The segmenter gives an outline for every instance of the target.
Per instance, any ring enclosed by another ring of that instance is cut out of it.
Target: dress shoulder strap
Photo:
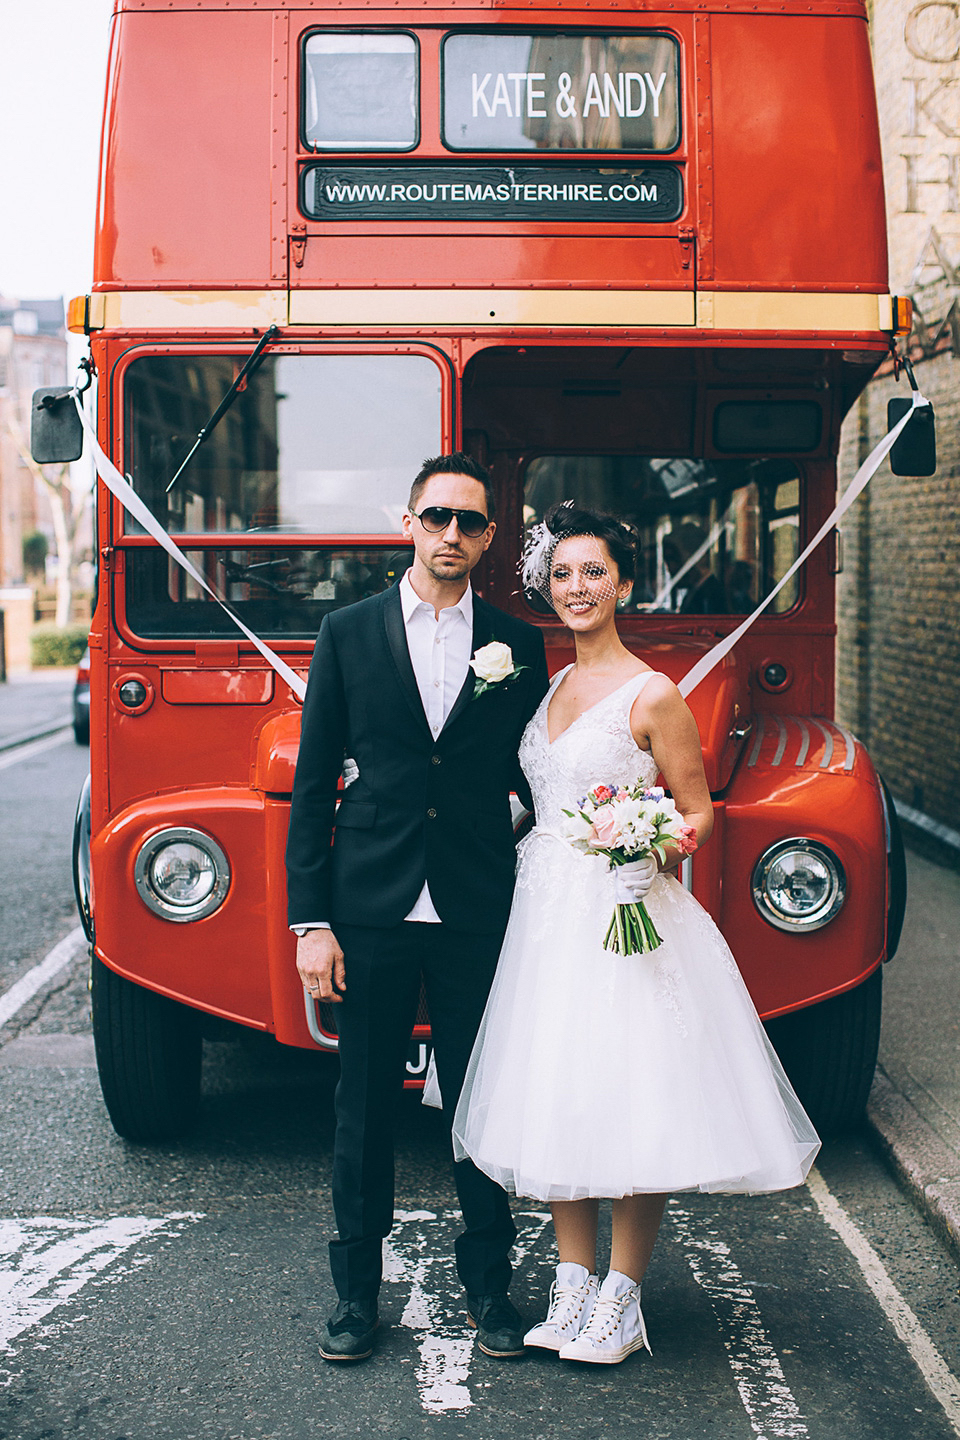
[[[626,705],[625,713],[628,719],[634,703],[645,687],[648,681],[655,675],[659,675],[663,672],[650,670],[642,673],[635,678],[635,683],[628,682],[625,692]]]
[[[547,699],[553,694],[563,677],[574,667],[572,662],[557,672],[552,678],[549,685],[547,693]]]

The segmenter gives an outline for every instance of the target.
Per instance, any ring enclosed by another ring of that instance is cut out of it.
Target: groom
[[[487,471],[464,453],[427,460],[412,486],[402,531],[413,542],[414,562],[395,588],[326,616],[316,644],[304,706],[287,850],[289,924],[298,935],[297,966],[308,993],[337,1007],[341,1075],[337,1092],[332,1195],[339,1237],[330,1244],[331,1269],[340,1302],[321,1333],[320,1354],[329,1361],[361,1360],[372,1354],[383,1241],[392,1227],[394,1196],[393,1125],[422,978],[425,987],[446,1124],[449,1128],[498,958],[512,897],[515,858],[509,795],[522,782],[516,754],[522,733],[548,687],[543,641],[538,629],[495,609],[474,594],[468,577],[494,537],[494,500]],[[458,1273],[467,1293],[467,1316],[485,1353],[501,1358],[523,1351],[523,1324],[506,1294],[511,1272],[508,1254],[516,1234],[503,1190],[466,1160],[453,1167],[465,1228],[455,1244]],[[346,755],[360,769],[335,812],[336,785]],[[485,685],[468,662],[493,641],[499,645],[477,661]]]

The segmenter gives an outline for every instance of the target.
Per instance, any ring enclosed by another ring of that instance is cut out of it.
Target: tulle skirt
[[[658,876],[645,902],[664,944],[652,953],[624,957],[602,948],[614,901],[612,877],[603,858],[580,854],[548,832],[534,832],[521,847],[516,894],[496,975],[453,1123],[455,1155],[472,1161],[511,1193],[544,1201],[692,1190],[733,1193],[774,1191],[802,1184],[820,1142],[772,1049],[729,949],[709,915],[672,876]]]

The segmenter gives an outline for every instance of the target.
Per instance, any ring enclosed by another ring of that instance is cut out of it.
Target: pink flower
[[[683,855],[691,855],[696,851],[698,843],[696,829],[690,825],[685,824],[680,826],[680,837],[677,842],[677,847]]]
[[[602,804],[613,799],[615,793],[608,785],[602,784],[596,786],[591,793],[598,804]]]
[[[630,798],[630,792],[622,786],[617,792],[615,797],[619,802]]]
[[[608,848],[615,844],[619,837],[617,816],[612,809],[607,808],[597,814],[594,819],[588,841],[595,848]]]

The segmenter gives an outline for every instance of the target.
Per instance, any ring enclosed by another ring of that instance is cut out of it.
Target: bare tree
[[[6,426],[22,461],[46,492],[50,502],[58,560],[56,592],[56,626],[64,629],[70,622],[76,557],[75,552],[77,537],[90,497],[89,492],[75,492],[70,485],[70,465],[42,466],[33,459],[17,417],[9,409],[6,419]]]

